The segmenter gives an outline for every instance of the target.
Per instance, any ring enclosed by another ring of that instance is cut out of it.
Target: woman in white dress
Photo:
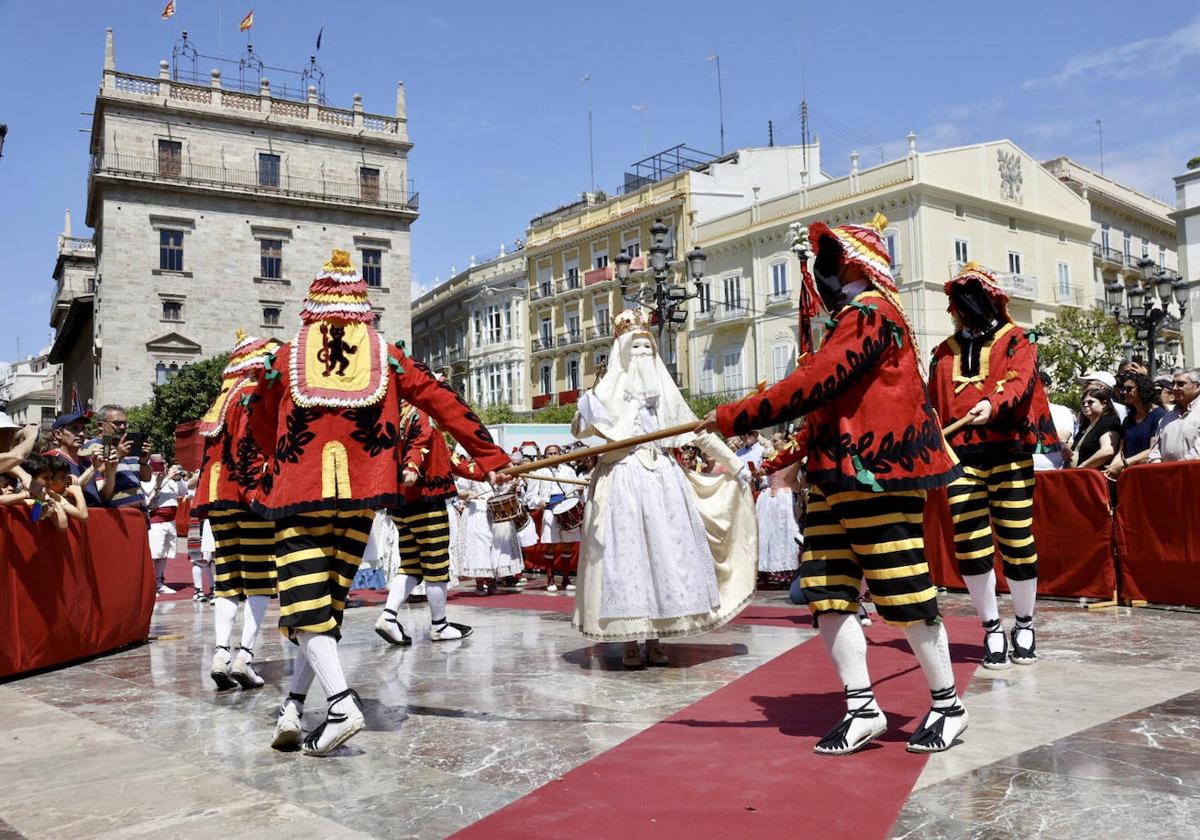
[[[759,539],[759,561],[758,566],[760,578],[768,576],[770,582],[790,583],[794,572],[799,568],[799,545],[800,533],[795,514],[795,497],[787,481],[787,471],[781,470],[770,474],[767,479],[767,486],[759,495],[756,505]]]
[[[645,640],[646,661],[655,666],[669,663],[658,639],[696,635],[719,627],[740,612],[753,596],[756,576],[757,540],[748,471],[716,436],[687,434],[602,455],[593,474],[585,517],[573,625],[590,639],[626,642],[623,661],[628,669],[644,666],[639,641]],[[631,309],[614,319],[616,338],[607,371],[596,387],[583,395],[571,430],[577,438],[597,436],[616,441],[695,420],[655,350],[643,313]],[[684,471],[669,450],[693,443],[726,468],[721,474],[707,475]]]
[[[459,547],[458,556],[461,578],[476,578],[476,591],[480,594],[490,595],[496,591],[497,579],[518,574],[524,565],[516,530],[512,522],[492,523],[488,515],[487,502],[494,494],[490,484],[457,477],[456,484],[464,506],[457,530]]]

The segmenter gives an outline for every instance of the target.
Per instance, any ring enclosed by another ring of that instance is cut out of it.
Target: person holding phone
[[[102,503],[108,507],[132,507],[145,510],[146,501],[141,484],[153,478],[149,465],[150,447],[142,434],[129,432],[126,408],[110,403],[100,408],[97,415],[98,438],[88,442],[102,445],[106,461],[101,496]]]

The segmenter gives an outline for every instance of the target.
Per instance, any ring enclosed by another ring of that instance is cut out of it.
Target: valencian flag
[[[254,25],[254,14],[253,10],[250,10],[241,21],[239,25],[239,31],[247,31]]]
[[[175,14],[175,4],[174,0],[167,0],[167,2],[163,9],[161,17],[165,21]]]

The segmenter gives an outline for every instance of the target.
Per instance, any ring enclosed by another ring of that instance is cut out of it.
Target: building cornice
[[[637,205],[608,218],[602,223],[587,227],[577,228],[550,238],[536,244],[527,244],[525,250],[528,262],[532,263],[536,258],[550,254],[592,238],[599,237],[629,226],[630,222],[659,213],[665,208],[677,204],[682,208],[686,200],[688,193],[682,190],[673,193],[661,200],[642,205]]]

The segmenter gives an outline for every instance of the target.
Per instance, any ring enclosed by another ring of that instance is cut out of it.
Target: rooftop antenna
[[[1101,118],[1094,120],[1098,130],[1099,140],[1100,168],[1100,174],[1104,174],[1103,140],[1102,122]]]
[[[589,163],[591,190],[594,194],[596,188],[595,184],[594,165],[593,122],[592,99],[591,88],[590,84],[591,80],[590,74],[586,74],[581,81],[585,84],[587,91],[588,121],[588,135]]]
[[[801,137],[803,160],[805,171],[809,170],[808,156],[807,153],[809,142],[808,106],[806,98],[800,103],[800,115]]]

